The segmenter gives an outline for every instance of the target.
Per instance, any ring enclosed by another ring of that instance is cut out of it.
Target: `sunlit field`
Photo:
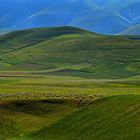
[[[140,45],[139,35],[137,38],[128,36],[106,36],[93,33],[78,28],[70,27],[59,27],[55,28],[49,28],[33,29],[15,32],[0,36],[0,140],[84,140],[139,140],[140,138],[140,85]]]
[[[8,94],[15,93],[20,93],[25,92],[34,94],[38,94],[41,97],[42,94],[99,94],[104,96],[111,95],[135,94],[140,94],[140,88],[139,84],[140,84],[139,76],[125,79],[112,80],[102,79],[94,79],[82,78],[66,76],[40,75],[35,74],[28,72],[20,72],[20,73],[16,75],[17,72],[7,72],[7,74],[3,74],[1,71],[0,76],[1,74],[0,83],[0,94],[4,93]]]

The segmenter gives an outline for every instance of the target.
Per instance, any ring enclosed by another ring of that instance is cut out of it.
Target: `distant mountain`
[[[117,34],[120,35],[140,35],[140,24],[136,25],[125,30]]]
[[[115,34],[119,33],[140,23],[140,0],[84,0],[44,0],[40,1],[36,0],[0,0],[0,33],[3,33],[11,31],[29,28],[41,27],[68,26],[73,26],[82,28],[99,33],[106,34]]]

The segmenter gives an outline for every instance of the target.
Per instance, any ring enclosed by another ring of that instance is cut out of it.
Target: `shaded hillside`
[[[33,29],[18,31],[13,32],[3,35],[0,36],[0,48],[1,54],[6,52],[13,51],[17,49],[28,47],[49,39],[51,39],[58,36],[68,34],[73,34],[85,32],[86,31],[77,28],[65,27],[59,27],[54,28],[43,28]]]
[[[10,140],[14,138],[12,137],[17,137],[25,135],[30,134],[33,132],[37,131],[46,126],[48,126],[53,123],[54,123],[65,116],[77,110],[78,108],[73,102],[69,102],[66,100],[55,100],[47,99],[49,100],[44,100],[38,101],[32,100],[14,101],[2,103],[0,101],[0,139],[3,140]]]

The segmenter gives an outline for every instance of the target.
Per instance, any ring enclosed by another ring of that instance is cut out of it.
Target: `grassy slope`
[[[128,38],[122,36],[118,37],[104,36],[84,31],[76,28],[68,27],[63,27],[59,28],[40,29],[15,32],[1,37],[2,42],[13,42],[8,46],[10,46],[8,52],[3,52],[3,48],[1,44],[0,47],[2,49],[1,60],[0,65],[2,66],[0,70],[9,69],[24,70],[45,70],[45,72],[39,72],[42,74],[46,74],[46,73],[58,75],[67,75],[83,77],[90,78],[106,78],[110,79],[115,78],[125,78],[133,76],[140,74],[140,65],[139,67],[140,59],[139,57],[140,53],[140,40],[126,39]],[[12,47],[16,45],[17,50]],[[18,34],[20,36],[17,38]]]
[[[1,54],[10,52],[11,51],[15,51],[17,49],[25,48],[41,42],[47,40],[51,39],[51,38],[66,34],[71,34],[84,32],[86,31],[77,28],[63,27],[57,28],[58,27],[54,28],[45,28],[31,29],[19,31],[17,31],[0,36],[0,48]]]
[[[41,129],[54,123],[60,119],[65,118],[63,117],[77,110],[78,109],[73,102],[69,102],[66,100],[41,100],[41,101],[32,99],[33,100],[9,101],[0,102],[0,138],[1,140],[24,135],[28,135]]]
[[[140,101],[140,96],[124,96],[108,97],[89,105],[80,106],[75,106],[75,102],[56,101],[35,101],[33,100],[46,99],[46,94],[50,93],[55,94],[100,94],[105,95],[136,94],[140,94],[140,56],[140,42],[137,38],[133,39],[128,36],[115,37],[99,35],[75,28],[69,27],[62,27],[60,28],[40,29],[36,29],[14,32],[0,37],[0,99],[4,96],[3,100],[0,100],[0,139],[4,139],[6,138],[19,140],[20,138],[25,140],[32,139],[42,140],[46,139],[53,140],[74,140],[75,138],[79,140],[110,140],[114,139],[119,140],[128,140],[130,139],[139,140],[139,134],[140,130],[139,125],[140,111],[139,113]],[[28,95],[21,95],[22,92],[31,93],[30,102],[29,99]],[[89,78],[98,78],[96,79],[87,79]]]
[[[136,139],[136,140],[140,138],[139,132],[140,132],[139,120],[140,114],[139,109],[140,105],[139,102],[139,98],[135,97],[110,97],[112,98],[107,98],[100,101],[81,110],[62,120],[48,128],[42,130],[33,135],[37,138],[44,140],[42,139],[57,140],[66,140],[64,139],[71,140],[77,138],[80,140],[94,140],[92,139],[99,140],[107,140],[112,139],[121,140],[128,139],[126,140]]]
[[[139,121],[140,115],[140,109],[139,111],[140,104],[140,100],[139,96],[133,96],[129,95],[127,96],[119,96],[109,97],[102,99],[99,100],[92,104],[82,106],[75,112],[69,115],[65,116],[65,118],[61,119],[49,126],[43,128],[37,132],[34,133],[27,137],[21,138],[21,140],[43,140],[47,139],[52,140],[76,140],[74,139],[83,140],[116,140],[139,140],[140,138],[139,131],[140,133],[140,125],[139,127],[140,119]],[[20,137],[16,139],[20,140]]]

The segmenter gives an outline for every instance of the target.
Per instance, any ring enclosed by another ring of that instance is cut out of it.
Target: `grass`
[[[26,71],[27,72],[0,72],[3,76],[0,80],[0,138],[6,140],[42,140],[46,139],[53,140],[71,140],[75,139],[82,140],[88,140],[92,139],[103,140],[113,139],[119,140],[130,139],[139,140],[139,135],[140,129],[138,125],[139,123],[140,112],[139,111],[140,88],[139,84],[140,82],[138,76],[124,79],[119,79],[115,80],[109,79],[108,80],[100,79],[83,78],[66,76],[57,76],[36,74],[36,71],[34,74]],[[98,99],[97,95],[101,96],[103,99]],[[84,103],[78,103],[82,101]],[[5,76],[8,75],[9,77]]]
[[[67,102],[54,100],[43,100],[39,101],[33,100],[28,101],[26,100],[16,101],[12,100],[14,101],[5,102],[1,103],[0,106],[0,139],[8,139],[13,137],[17,137],[25,135],[30,134],[33,132],[36,132],[46,126],[48,126],[53,123],[54,123],[65,116],[65,115],[77,110],[77,108],[72,104]]]
[[[122,140],[126,138],[129,139],[138,139],[138,137],[134,137],[139,135],[139,132],[140,128],[137,121],[139,121],[139,114],[140,116],[139,109],[139,99],[136,99],[132,97],[128,100],[128,98],[122,98],[122,100],[120,96],[115,98],[108,99],[103,100],[103,102],[98,104],[94,106],[91,105],[90,107],[86,108],[74,114],[65,120],[53,126],[48,131],[52,134],[56,129],[61,130],[65,130],[62,128],[69,128],[62,132],[61,131],[57,133],[56,138],[59,139],[74,139],[74,137],[76,137],[80,139],[109,139],[122,139]],[[51,139],[53,139],[53,135],[47,138]],[[135,127],[132,131],[130,128],[134,127],[135,125]],[[42,131],[38,133],[42,133],[45,131]],[[64,134],[68,134],[70,136],[68,136]],[[39,134],[37,133],[37,135],[41,135]],[[128,115],[129,112],[129,117]],[[71,128],[69,127],[72,126]],[[71,134],[70,132],[71,129]]]
[[[76,139],[81,140],[107,140],[111,139],[118,140],[123,140],[125,139],[130,140],[135,139],[133,140],[138,140],[140,137],[139,133],[140,131],[139,121],[140,113],[139,109],[140,105],[140,100],[139,96],[133,95],[118,96],[108,97],[94,101],[93,103],[88,104],[88,102],[84,104],[78,105],[77,102],[71,101],[59,100],[53,100],[42,102],[43,101],[37,102],[32,102],[32,104],[27,102],[20,103],[11,103],[3,108],[7,110],[13,108],[12,112],[13,111],[17,110],[15,115],[20,114],[20,116],[16,118],[15,122],[16,122],[23,127],[19,132],[19,134],[14,135],[12,132],[13,137],[9,138],[11,140],[43,140],[47,139],[52,140],[72,140]],[[29,133],[23,133],[20,136],[20,133],[25,131]],[[15,129],[19,128],[19,126],[15,126]],[[35,123],[32,125],[31,125],[33,121]],[[48,118],[50,114],[51,118]],[[29,122],[25,122],[26,119]],[[17,108],[20,104],[19,109]],[[56,118],[57,113],[59,114]],[[57,117],[60,115],[60,118]],[[49,124],[46,123],[49,121]],[[29,128],[25,130],[25,128]],[[33,131],[29,131],[30,129]],[[2,106],[1,107],[3,110]],[[60,110],[61,107],[61,112]]]
[[[54,75],[65,75],[77,77],[91,78],[102,79],[117,79],[130,77],[135,76],[140,74],[140,68],[139,64],[140,60],[139,57],[140,53],[140,48],[139,46],[140,40],[132,40],[125,36],[114,36],[116,37],[109,36],[105,36],[93,33],[76,28],[70,27],[59,27],[55,28],[51,28],[45,29],[46,28],[38,29],[34,29],[22,31],[14,32],[0,37],[2,44],[0,46],[1,52],[0,65],[2,65],[1,70],[10,70],[35,71],[40,71],[40,73],[46,73]],[[3,49],[2,45],[5,45],[6,49]]]
[[[33,133],[33,138],[42,140],[45,139],[56,140],[54,139],[61,140],[71,140],[76,138],[80,140],[94,140],[92,139],[99,140],[107,140],[112,139],[121,140],[128,139],[126,140],[136,139],[136,140],[140,138],[139,132],[140,132],[139,120],[140,114],[139,110],[140,104],[139,105],[140,99],[139,101],[140,98],[134,97],[123,97],[120,96],[116,97],[106,98],[91,105],[85,107],[79,111],[63,119],[55,124],[40,131],[34,134]]]
[[[140,89],[139,85],[140,81],[136,79],[129,80],[127,79],[111,80],[91,79],[74,77],[62,76],[39,75],[33,74],[25,74],[21,75],[19,74],[15,75],[9,74],[9,77],[2,77],[0,80],[0,93],[4,93],[9,94],[13,93],[26,92],[32,93],[36,95],[37,94],[41,95],[50,93],[67,94],[75,93],[78,94],[101,94],[105,96],[108,95],[112,95],[131,94],[140,94]]]
[[[0,140],[76,140],[74,139],[83,140],[140,140],[140,129],[139,125],[140,121],[140,64],[140,40],[134,40],[127,36],[106,36],[93,33],[73,27],[58,27],[54,28],[44,28],[19,31],[0,36]]]

